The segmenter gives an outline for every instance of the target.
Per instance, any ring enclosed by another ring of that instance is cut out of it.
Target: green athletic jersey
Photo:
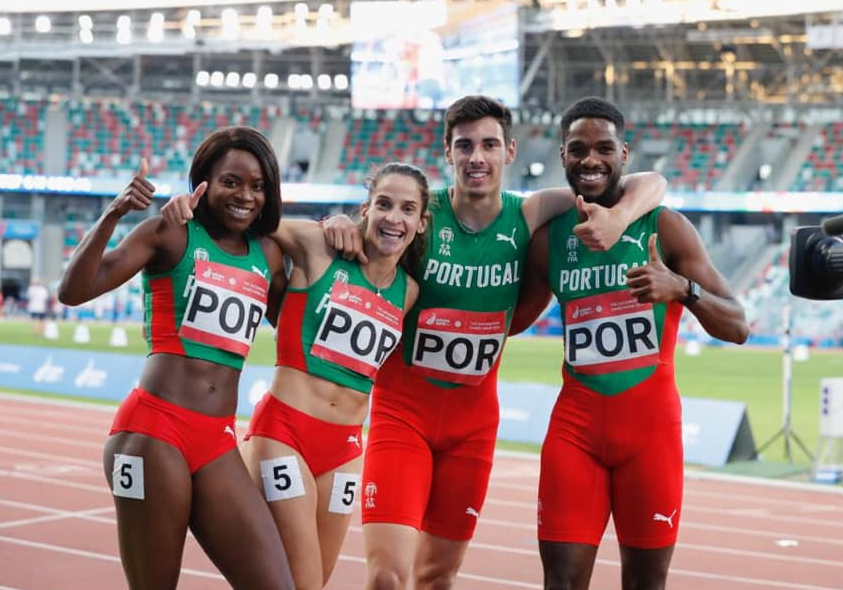
[[[407,275],[399,265],[394,279],[389,287],[379,290],[367,280],[357,260],[348,261],[338,255],[318,280],[304,289],[288,287],[278,320],[277,365],[292,367],[343,386],[368,394],[371,390],[375,373],[399,342],[407,287]]]
[[[565,339],[565,379],[573,378],[592,390],[605,395],[614,395],[642,382],[653,374],[660,360],[660,350],[663,334],[672,328],[666,325],[668,304],[642,304],[628,294],[626,274],[628,269],[647,264],[649,259],[648,244],[649,236],[657,232],[660,207],[631,223],[618,242],[608,252],[593,252],[583,245],[573,232],[573,227],[579,222],[576,209],[552,219],[548,234],[548,278],[550,286],[560,303]],[[678,318],[678,314],[672,314],[671,324]]]
[[[476,232],[466,229],[454,215],[447,188],[432,192],[430,206],[431,218],[419,279],[420,291],[418,300],[405,319],[403,346],[405,363],[440,385],[476,384],[482,381],[498,360],[519,292],[530,237],[529,228],[522,211],[523,199],[512,193],[502,192],[502,208],[497,218],[485,228]]]
[[[231,255],[220,248],[201,224],[191,219],[186,225],[188,236],[185,251],[177,265],[171,271],[153,275],[142,272],[142,283],[144,298],[144,333],[148,346],[149,354],[166,353],[206,360],[240,370],[265,313],[270,273],[267,261],[257,239],[248,237],[248,254],[241,256]]]

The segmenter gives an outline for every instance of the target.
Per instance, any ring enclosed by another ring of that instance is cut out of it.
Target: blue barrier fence
[[[0,344],[0,387],[64,395],[71,395],[118,402],[137,384],[144,360],[143,356],[104,352],[7,345]],[[683,435],[686,462],[714,466],[720,466],[731,460],[755,457],[755,451],[745,405],[741,403],[683,397]],[[500,382],[498,387],[501,418],[498,436],[503,440],[541,444],[558,391],[558,387],[533,383]],[[268,388],[275,368],[266,366],[251,366],[247,364],[241,377],[237,415],[250,416],[256,403]]]

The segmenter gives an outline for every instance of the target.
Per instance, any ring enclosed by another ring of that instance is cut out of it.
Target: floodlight
[[[258,8],[256,15],[256,23],[259,28],[270,26],[271,27],[273,17],[273,13],[271,7],[264,5]]]
[[[39,15],[35,21],[35,28],[38,33],[48,33],[51,29],[51,22],[49,17],[45,15]]]
[[[239,14],[232,8],[227,8],[222,11],[221,19],[222,21],[222,27],[221,36],[225,39],[233,40],[237,38],[240,26]]]

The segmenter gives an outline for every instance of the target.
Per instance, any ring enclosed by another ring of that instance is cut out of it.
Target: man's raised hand
[[[648,245],[648,264],[631,268],[627,272],[627,285],[632,296],[642,303],[665,303],[675,300],[683,299],[686,294],[687,279],[673,272],[665,264],[657,247],[658,233],[653,233],[649,236]]]
[[[587,202],[582,196],[578,194],[576,204],[581,222],[574,226],[573,230],[576,235],[586,247],[593,251],[607,251],[619,240],[627,226],[625,221],[615,212],[611,209],[595,203]]]

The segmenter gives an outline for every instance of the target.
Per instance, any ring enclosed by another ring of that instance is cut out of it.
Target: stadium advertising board
[[[510,107],[519,107],[519,46],[517,5],[508,3],[468,3],[464,6],[437,0],[416,1],[352,2],[350,14],[354,38],[351,60],[351,100],[353,108],[402,109],[416,109],[445,108],[458,98],[467,94],[483,94],[495,97]]]

